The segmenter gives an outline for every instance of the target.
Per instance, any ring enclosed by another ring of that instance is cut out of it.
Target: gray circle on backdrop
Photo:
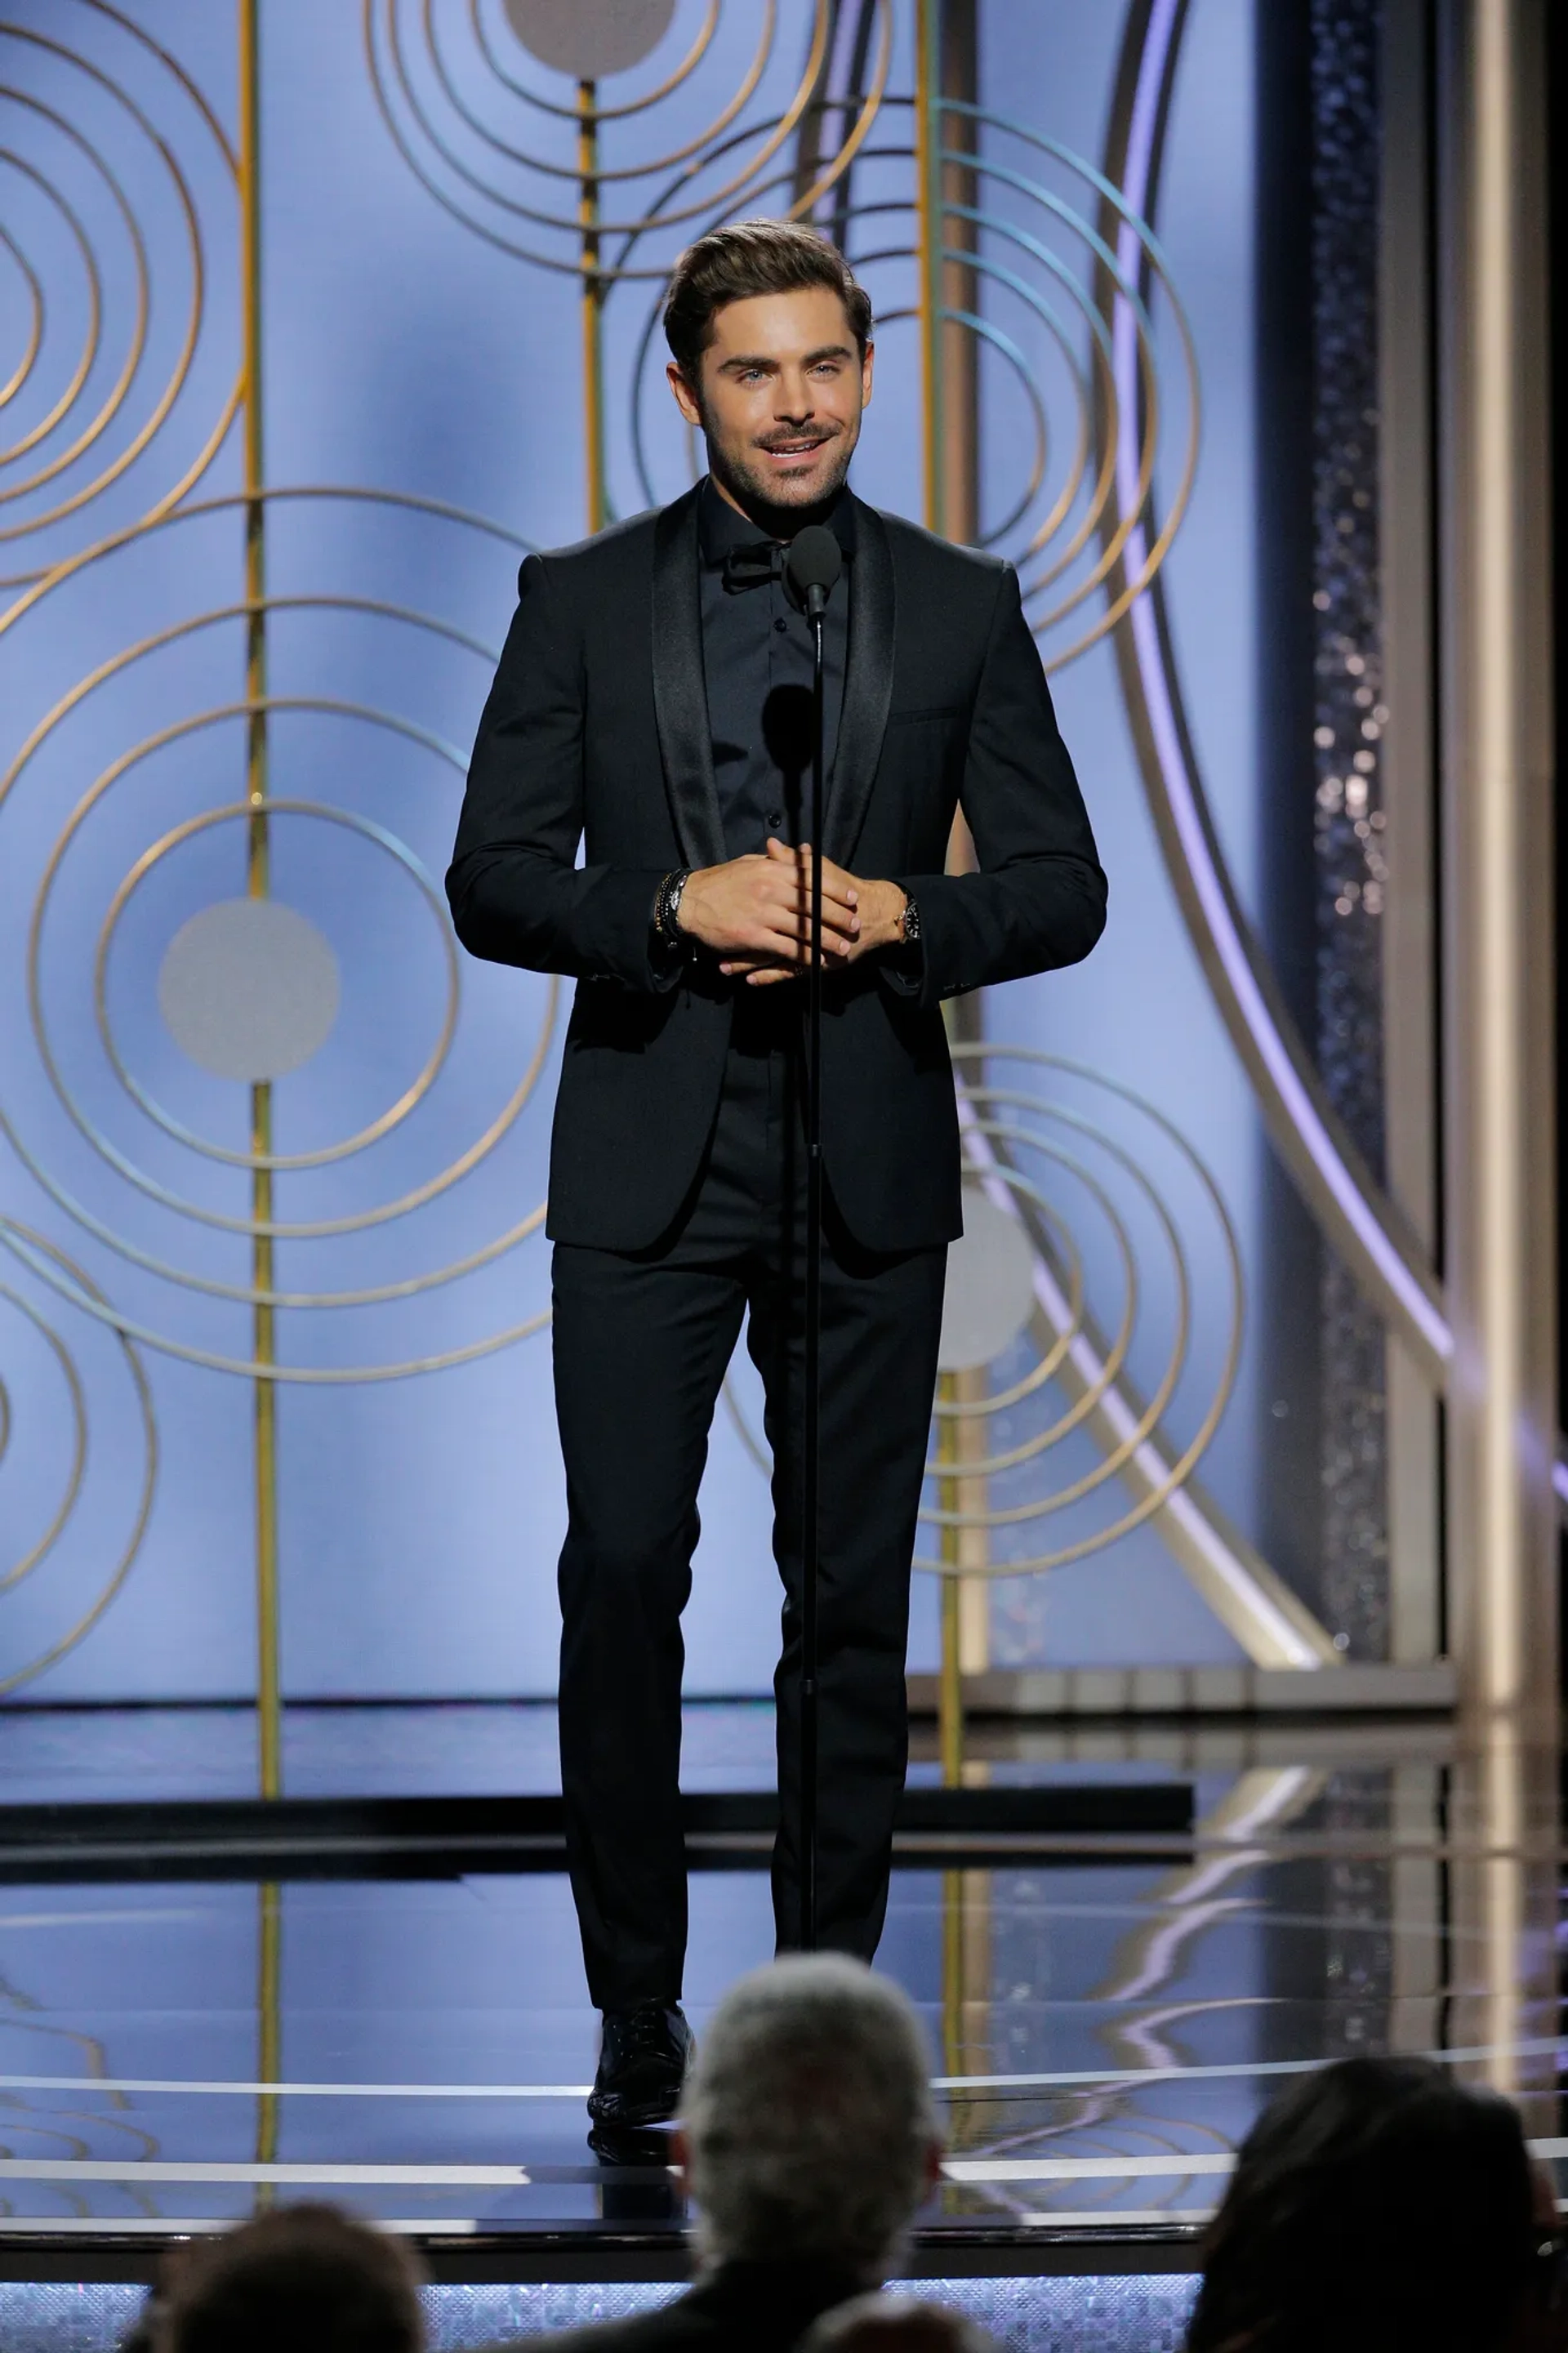
[[[519,41],[538,61],[579,79],[596,79],[637,66],[654,50],[668,30],[674,16],[675,0],[504,0],[505,14]]]
[[[939,1370],[949,1373],[986,1366],[1005,1351],[1026,1328],[1035,1303],[1033,1250],[1022,1222],[996,1205],[979,1185],[967,1182],[963,1187],[963,1235],[949,1250],[939,1357]]]
[[[215,903],[188,919],[170,942],[160,968],[156,993],[163,1020],[178,1046],[198,1066],[218,1077],[257,1082],[280,1077],[308,1062],[330,1035],[340,1008],[338,961],[324,936],[305,916],[274,899],[237,898]]]

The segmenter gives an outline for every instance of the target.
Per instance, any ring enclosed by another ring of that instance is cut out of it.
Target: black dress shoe
[[[678,2108],[684,2078],[696,2046],[681,2009],[650,2001],[627,2009],[604,2012],[601,2051],[595,2084],[586,2105],[595,2125],[635,2128],[652,2126],[671,2117]]]

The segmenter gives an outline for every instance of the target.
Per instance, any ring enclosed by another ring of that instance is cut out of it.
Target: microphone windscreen
[[[818,588],[826,596],[837,583],[843,570],[843,556],[839,543],[830,529],[818,523],[805,527],[790,543],[785,562],[786,580],[795,601],[804,610],[810,589]]]

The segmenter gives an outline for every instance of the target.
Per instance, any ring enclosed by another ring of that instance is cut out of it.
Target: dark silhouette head
[[[215,2242],[191,2249],[170,2283],[158,2345],[169,2353],[420,2353],[425,2341],[416,2265],[403,2244],[324,2205],[299,2205],[264,2216]]]
[[[1227,2195],[1208,2236],[1202,2287],[1187,2338],[1188,2353],[1383,2353],[1401,2346],[1429,2353],[1496,2353],[1515,2343],[1531,2300],[1545,2227],[1535,2221],[1533,2178],[1518,2113],[1502,2097],[1454,2082],[1450,2070],[1419,2058],[1359,2058],[1334,2063],[1294,2084],[1268,2109],[1244,2142]]]

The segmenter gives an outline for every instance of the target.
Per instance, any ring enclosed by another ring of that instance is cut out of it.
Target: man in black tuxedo
[[[869,301],[834,248],[804,226],[758,221],[713,231],[681,257],[664,314],[675,399],[707,438],[709,478],[669,507],[521,565],[519,605],[480,723],[447,886],[458,935],[475,955],[575,978],[550,1161],[556,1391],[570,1518],[561,1561],[560,1736],[570,1865],[592,1997],[605,2015],[595,2122],[637,2126],[672,2114],[689,2042],[679,2007],[686,1929],[685,1862],[678,1798],[684,1608],[711,1412],[743,1320],[764,1385],[784,1620],[776,1686],[781,1815],[773,1889],[780,1948],[800,1942],[797,1786],[802,1321],[801,974],[807,950],[810,636],[782,580],[784,544],[809,521],[839,537],[846,575],[827,605],[822,1114],[826,1194],[823,1284],[818,1926],[823,1944],[870,1958],[885,1915],[892,1824],[906,1761],[905,1654],[910,1562],[933,1392],[947,1244],[961,1232],[959,1135],[942,1001],[1085,956],[1103,928],[1106,884],[1012,569],[866,506],[845,485],[872,377]],[[950,876],[944,853],[962,805],[980,871]]]

